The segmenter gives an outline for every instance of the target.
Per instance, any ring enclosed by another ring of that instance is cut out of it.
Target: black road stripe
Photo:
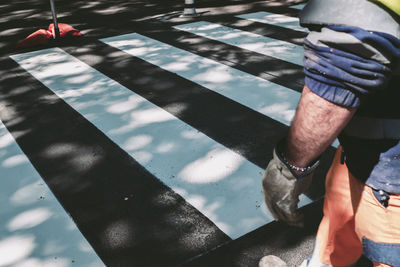
[[[62,48],[67,52],[153,103],[169,112],[181,120],[202,132],[216,141],[237,152],[261,168],[265,168],[272,155],[273,146],[286,134],[288,127],[257,112],[197,84],[117,49],[100,42],[94,42],[83,46],[70,46]],[[307,195],[314,199],[319,198],[323,193],[323,178],[329,166],[335,149],[330,148],[323,156],[322,163],[316,174],[322,179],[315,179]],[[176,109],[174,103],[178,103],[186,107],[186,110]]]
[[[263,256],[270,255],[278,256],[286,262],[288,266],[299,266],[304,259],[304,255],[311,255],[318,225],[322,217],[322,208],[323,200],[318,201],[302,208],[305,218],[305,227],[301,229],[294,227],[290,227],[282,222],[273,222],[258,229],[238,239],[224,245],[201,256],[190,259],[181,265],[183,267],[223,266],[247,267],[250,266],[258,266],[258,262]],[[286,253],[290,248],[291,254]]]
[[[287,127],[280,124],[268,118],[187,80],[119,51],[97,42],[91,45],[87,43],[82,47],[78,48],[73,46],[65,47],[65,50],[129,88],[134,88],[135,92],[140,94],[152,102],[162,107],[182,120],[200,130],[224,145],[239,152],[251,161],[264,168],[270,156],[270,152],[278,139],[285,135]],[[106,263],[121,263],[136,262],[140,265],[148,263],[149,258],[145,251],[149,247],[168,262],[178,263],[183,259],[188,259],[230,239],[217,230],[218,234],[210,234],[209,239],[214,242],[207,241],[206,248],[202,248],[191,254],[185,251],[175,250],[169,254],[161,247],[153,247],[150,241],[162,243],[156,240],[156,233],[154,239],[150,238],[148,243],[143,240],[138,240],[126,250],[119,252],[111,251],[108,243],[98,238],[99,227],[104,226],[94,227],[93,224],[97,224],[95,217],[103,219],[108,216],[99,211],[90,213],[80,208],[74,213],[74,208],[79,198],[75,199],[67,210],[72,210],[71,214],[86,237]],[[174,108],[171,103],[184,102],[189,108],[184,114],[174,114]],[[313,186],[310,195],[320,196],[322,190],[318,187]],[[124,254],[131,249],[137,249],[136,246],[144,247],[135,255]],[[139,74],[140,78],[132,80],[132,71]],[[176,232],[168,238],[178,239]],[[33,140],[34,136],[27,139],[26,145]],[[34,152],[27,151],[28,157],[31,158]],[[90,222],[81,222],[82,218],[86,219]],[[244,51],[238,48],[238,55]],[[101,207],[97,203],[91,206]],[[114,160],[114,165],[121,160]],[[126,216],[135,216],[131,213]],[[144,189],[138,189],[141,193]],[[180,258],[176,261],[175,256]],[[122,169],[119,166],[116,170]],[[110,212],[119,212],[111,210]]]
[[[169,266],[178,264],[189,258],[205,252],[225,242],[231,240],[209,220],[148,172],[89,122],[9,58],[1,62],[0,118],[17,141],[18,144],[67,212],[69,213],[80,230],[107,266]],[[127,195],[130,200],[124,200]]]
[[[72,55],[158,106],[166,110],[181,120],[204,133],[216,141],[233,150],[238,152],[250,161],[263,168],[267,166],[265,151],[271,151],[274,145],[287,131],[288,127],[257,112],[204,87],[166,70],[100,42],[96,42],[84,47],[64,47],[63,49]],[[187,107],[183,110],[175,108],[174,102]]]
[[[303,40],[307,35],[307,33],[293,30],[288,28],[282,27],[275,25],[252,21],[241,18],[235,17],[229,16],[231,17],[219,17],[215,18],[213,17],[207,20],[208,21],[226,26],[232,28],[256,34],[265,36],[279,40],[291,43],[302,46],[303,44]]]
[[[190,33],[167,27],[161,25],[156,27],[150,25],[145,28],[136,28],[135,32],[189,52],[208,58],[237,69],[286,87],[296,91],[301,92],[304,84],[304,75],[302,67],[292,63],[227,44]]]
[[[46,101],[41,100],[39,104],[38,101],[41,95],[48,95],[52,97],[52,94],[44,89],[39,85],[32,86],[35,81],[27,79],[25,74],[20,75],[21,81],[15,80],[9,76],[10,72],[7,71],[6,67],[12,68],[16,67],[12,64],[8,64],[4,65],[1,61],[0,68],[2,68],[0,80],[3,80],[0,84],[1,91],[0,89],[1,104],[5,105],[5,109],[0,107],[0,118],[7,121],[7,128],[14,130],[12,131],[16,137],[18,133],[18,129],[35,129],[40,126],[34,124],[37,123],[44,126],[58,125],[53,120],[49,121],[50,115],[42,116],[39,114],[29,117],[31,112],[45,111],[48,110],[56,114],[65,112],[61,109],[55,110],[45,107],[58,104],[47,99]],[[121,12],[110,14],[106,13],[102,15],[96,11],[101,11],[108,8],[109,4],[106,2],[99,2],[98,6],[87,8],[81,8],[82,1],[73,2],[69,1],[62,9],[60,4],[59,6],[61,10],[73,11],[70,16],[67,12],[63,17],[63,22],[69,23],[82,30],[88,30],[85,39],[89,36],[98,38],[103,37],[106,35],[118,35],[124,32],[133,32],[138,24],[130,22],[136,19],[153,14],[165,13],[167,8],[170,11],[175,11],[177,6],[181,5],[181,1],[177,1],[175,6],[171,3],[151,6],[150,8],[144,9],[142,2],[138,2],[138,4],[133,7],[130,2],[130,6]],[[14,41],[18,39],[24,38],[27,34],[32,32],[38,28],[38,25],[42,26],[48,24],[48,19],[45,17],[49,14],[43,11],[47,10],[48,6],[44,4],[37,5],[39,4],[34,1],[29,1],[29,3],[25,1],[17,1],[17,3],[13,2],[12,6],[20,5],[18,6],[20,7],[12,9],[20,10],[26,8],[36,8],[33,13],[37,15],[40,11],[42,15],[34,18],[14,19],[9,16],[7,21],[0,24],[1,31],[12,29],[16,30],[10,33],[15,38],[18,34],[18,37],[10,42],[6,43],[4,39],[0,44],[2,45],[0,48],[1,54],[5,55],[11,51],[15,51],[15,45]],[[253,243],[251,239],[247,239],[247,243],[241,243],[241,250],[237,242],[235,241],[231,243],[237,243],[230,246],[236,245],[236,249],[232,250],[223,250],[225,252],[218,254],[225,258],[218,261],[209,260],[212,258],[205,259],[206,265],[202,266],[213,266],[220,263],[222,267],[224,262],[229,264],[228,266],[247,266],[246,261],[247,259],[249,263],[255,263],[259,258],[257,255],[261,256],[266,254],[262,245],[262,243],[272,245],[269,242],[269,232],[256,232],[260,238]],[[153,244],[155,246],[159,245],[158,243],[146,244],[145,245],[150,248],[151,253],[145,249],[141,249],[139,242],[134,245],[132,251],[129,248],[125,249],[125,253],[133,253],[138,254],[143,253],[143,255],[138,255],[139,259],[144,260],[138,263],[138,265],[148,263],[146,257],[153,257],[157,258],[158,254],[152,252],[158,249],[167,250],[167,249],[160,246],[155,249],[152,248]],[[121,257],[120,262],[119,260],[111,261],[119,256],[117,254],[115,257],[111,254],[114,253],[111,249],[107,250],[107,244],[100,244],[100,249],[104,248],[105,252],[104,255],[111,259],[108,263],[115,263],[116,266],[131,266],[135,264],[130,262],[128,257],[121,252],[124,258]],[[31,154],[39,159],[38,161],[42,162],[46,160],[40,158],[40,155],[35,156],[35,149],[41,145],[39,144],[30,148],[28,143],[32,141],[36,142],[37,140],[33,138],[39,135],[37,134],[27,132],[22,139],[26,145],[26,150],[32,150]],[[251,4],[253,8],[245,10],[245,13],[253,12],[263,10],[272,11],[274,8],[266,8],[264,4],[254,3],[249,3],[249,1],[234,1],[236,5],[240,3],[247,4]],[[226,1],[215,1],[207,0],[198,4],[203,7],[218,6],[223,7],[227,5]],[[278,243],[285,252],[289,253],[286,255],[293,255],[291,251],[293,247],[288,247],[283,243],[288,240],[280,240]],[[151,221],[150,224],[157,223],[150,235],[156,235],[154,237],[150,236],[151,240],[156,241],[158,240],[154,229],[158,228],[160,233],[163,233],[159,223]],[[183,244],[173,238],[171,235],[170,240],[174,240],[171,243],[165,242],[162,245],[174,247],[177,244]],[[94,229],[92,229],[92,233],[94,240],[100,240],[96,235],[101,227],[94,225]],[[66,129],[66,127],[61,127],[58,129],[69,131],[83,122],[75,121],[75,124],[68,123],[73,127]],[[125,7],[126,1],[113,1],[113,7],[120,6]],[[99,217],[93,219],[94,222],[102,219],[102,211],[95,211],[97,212],[92,214]],[[171,258],[164,258],[160,257],[158,261],[163,261],[163,267],[173,261],[167,261]],[[143,224],[139,224],[138,231],[145,230],[151,226],[145,226],[143,220]],[[281,228],[272,228],[276,230],[271,232],[279,236]],[[277,13],[282,12],[297,12],[294,10],[286,9],[289,11],[279,10],[277,8]],[[11,94],[23,96],[22,100],[12,97]],[[33,91],[36,91],[35,87],[39,87],[40,94],[35,95]],[[12,110],[15,104],[17,107],[17,114],[13,114]],[[82,218],[88,221],[92,219],[87,213],[85,217]],[[71,115],[60,117],[67,120],[71,119]],[[108,195],[98,202],[107,202]],[[84,216],[85,209],[77,211],[83,216]],[[160,253],[162,254],[172,255],[174,252],[169,253],[168,251]],[[59,134],[56,128],[51,130],[52,133]],[[103,182],[103,184],[112,184],[114,182],[111,180],[107,182]],[[235,259],[230,262],[237,263],[230,265],[229,260],[230,257]],[[96,206],[87,202],[87,206],[95,207]],[[77,198],[75,203],[79,204],[79,200],[83,198]],[[30,122],[29,119],[37,119],[37,121]],[[215,240],[211,239],[203,242],[212,242]],[[90,228],[90,222],[84,227]],[[10,89],[15,84],[16,88],[12,90]],[[246,62],[246,58],[244,57],[240,59]],[[163,213],[164,208],[160,207],[159,208]],[[255,251],[258,251],[254,255],[250,254]],[[32,85],[23,84],[24,81]],[[187,253],[186,255],[192,254],[194,255],[197,253]],[[358,266],[369,266],[369,265],[363,264]],[[241,60],[236,60],[237,62],[239,65]],[[252,58],[254,62],[258,61],[254,58]],[[144,233],[141,233],[141,237],[144,237]],[[189,234],[187,240],[192,237]],[[291,235],[287,235],[290,241]],[[92,147],[97,148],[94,143]],[[129,161],[129,168],[131,168],[131,164]],[[146,216],[143,211],[141,215]],[[89,182],[95,179],[88,179]],[[100,182],[104,179],[100,177]],[[139,183],[138,188],[142,188]],[[113,211],[105,210],[109,213]],[[139,249],[136,253],[134,249]],[[155,214],[154,219],[158,218]],[[34,90],[29,92],[25,90]],[[144,206],[149,204],[143,203]],[[151,10],[150,14],[147,10]],[[256,69],[253,73],[257,73]],[[64,103],[61,107],[65,107]],[[22,122],[18,120],[22,118]],[[113,190],[111,186],[109,190]],[[100,205],[97,209],[101,209]],[[140,209],[140,205],[136,208]],[[100,222],[102,225],[106,223]],[[192,247],[196,247],[194,243]],[[115,251],[116,255],[119,251]],[[224,57],[221,57],[222,62]],[[28,117],[24,118],[25,114]],[[193,241],[200,241],[193,239]],[[229,57],[225,57],[227,60]],[[124,189],[118,189],[122,191]],[[173,210],[171,207],[171,213]],[[225,240],[223,237],[221,240]],[[103,239],[101,242],[105,242]],[[214,243],[220,243],[219,241]],[[152,266],[150,264],[146,266]],[[123,154],[121,157],[124,158]],[[298,231],[293,233],[298,233]],[[169,238],[164,238],[165,240]]]
[[[204,88],[135,58],[130,56],[114,57],[116,50],[104,47],[99,50],[99,43],[95,44],[90,50],[87,44],[80,51],[73,47],[64,49],[88,64],[90,60],[94,60],[91,65],[122,84],[140,94],[157,105],[162,107],[187,123],[199,129],[214,139],[228,147],[241,152],[247,158],[263,168],[266,163],[273,146],[278,139],[285,134],[287,127],[280,124]],[[148,36],[195,53],[218,61],[252,74],[266,78],[300,92],[300,82],[293,83],[293,76],[277,77],[268,74],[268,71],[274,71],[284,68],[291,69],[293,64],[271,58],[204,38],[200,44],[188,44],[182,41],[187,38],[190,34],[167,28],[160,30],[155,28],[150,32],[147,26],[141,33]],[[110,245],[97,237],[99,227],[92,227],[96,219],[105,217],[101,211],[88,213],[80,207],[78,213],[78,221],[73,217],[77,223],[82,217],[88,221],[78,225],[83,233],[92,237],[90,241],[107,265],[136,263],[145,266],[151,258],[145,249],[151,247],[150,251],[156,251],[165,262],[177,263],[184,259],[190,258],[215,246],[227,242],[229,238],[220,233],[216,234],[210,234],[205,249],[199,249],[190,255],[185,251],[166,252],[167,242],[159,242],[156,234],[148,239],[137,240],[130,248],[139,252],[133,255],[127,255],[127,250],[115,251],[110,249]],[[179,101],[186,104],[190,108],[183,114],[174,114],[174,109],[171,104]],[[141,74],[139,79],[132,81],[131,71]],[[296,65],[298,76],[298,80],[302,80],[302,73]],[[179,239],[179,234],[175,233],[168,238]],[[139,223],[144,228],[153,222]],[[78,201],[78,197],[76,202],[71,200],[71,210]],[[88,206],[94,206],[102,208],[103,203]],[[145,214],[144,207],[137,205],[140,210]],[[114,213],[110,206],[104,210]],[[157,247],[153,247],[156,242],[164,244]],[[102,64],[94,64],[100,57]],[[112,165],[124,160],[119,159],[110,164]],[[110,197],[104,195],[102,199],[108,201]],[[145,170],[140,170],[153,179]],[[315,190],[316,194],[320,194],[322,190]],[[194,236],[186,240],[197,240]],[[97,57],[91,59],[88,55],[93,55]],[[143,232],[155,233],[146,229]],[[104,180],[108,187],[110,181]],[[143,192],[142,186],[137,192]],[[138,250],[136,246],[145,246]],[[272,62],[266,66],[264,62]],[[118,191],[112,196],[118,196]],[[149,190],[149,194],[156,194]],[[153,216],[156,221],[158,216]],[[215,242],[210,245],[210,240]],[[233,61],[231,55],[235,55]],[[95,202],[90,196],[91,202]],[[119,240],[117,234],[115,240]],[[100,249],[96,246],[100,243]],[[178,256],[178,260],[172,258]]]

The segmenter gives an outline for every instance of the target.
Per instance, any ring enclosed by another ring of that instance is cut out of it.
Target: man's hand
[[[318,165],[318,161],[309,168],[301,176],[297,176],[282,160],[282,158],[278,156],[276,149],[274,149],[273,158],[269,163],[262,178],[262,186],[266,204],[274,218],[278,220],[282,220],[291,225],[301,227],[304,225],[303,215],[299,212],[297,207],[300,194],[304,193],[311,183],[314,171]]]

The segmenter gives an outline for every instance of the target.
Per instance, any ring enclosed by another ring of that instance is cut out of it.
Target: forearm
[[[284,154],[289,163],[299,167],[303,167],[307,166],[314,160],[323,153],[323,152],[335,139],[347,124],[354,114],[357,108],[349,108],[340,106],[332,103],[315,94],[305,85],[303,91],[296,113],[296,114],[290,127],[286,145],[283,149]]]
[[[371,97],[377,92],[384,90],[391,76],[393,64],[399,60],[400,56],[399,49],[400,41],[393,36],[377,34],[357,27],[338,26],[323,27],[318,33],[313,31],[304,39],[304,60],[305,84],[312,88],[314,93],[305,85],[295,117],[290,128],[286,149],[282,149],[286,159],[293,165],[300,167],[306,166],[318,157],[334,140],[347,124],[363,101]],[[357,46],[353,46],[348,40],[360,40]]]

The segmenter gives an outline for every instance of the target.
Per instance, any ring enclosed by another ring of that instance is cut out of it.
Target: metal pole
[[[54,0],[50,0],[50,4],[52,13],[54,26],[55,36],[54,38],[57,40],[60,38],[60,32],[58,26],[57,20],[57,16],[55,8]]]
[[[197,14],[195,9],[194,0],[185,0],[185,2],[184,11],[182,16],[198,16],[198,14]]]

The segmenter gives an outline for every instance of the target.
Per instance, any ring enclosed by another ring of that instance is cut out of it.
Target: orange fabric
[[[365,236],[367,238],[376,242],[385,243],[400,244],[400,195],[391,195],[390,198],[388,207],[384,208],[374,196],[371,188],[366,185],[356,216],[356,230],[359,237]],[[362,223],[368,220],[368,224]]]
[[[380,263],[374,263],[374,265],[372,266],[377,267],[393,267],[391,266],[386,264]]]
[[[322,263],[337,266],[346,266],[354,263],[358,260],[362,253],[362,237],[365,237],[376,242],[389,243],[400,243],[400,195],[392,195],[390,199],[388,208],[384,208],[374,196],[371,188],[358,180],[350,174],[345,164],[340,164],[340,158],[342,150],[340,146],[337,151],[333,162],[326,179],[326,192],[324,206],[324,216],[320,224],[317,235],[317,240],[319,247],[319,258]],[[374,266],[384,267],[389,265],[374,262]]]
[[[326,182],[326,190],[324,206],[324,216],[320,224],[317,235],[317,241],[319,245],[320,259],[321,263],[337,266],[345,266],[356,262],[362,254],[362,246],[358,237],[354,231],[355,225],[354,216],[355,212],[353,208],[350,186],[350,182],[359,183],[358,180],[350,180],[346,165],[340,164],[341,148],[339,148],[336,154],[332,165],[327,175]],[[352,186],[357,188],[360,186]]]
[[[55,35],[54,24],[50,24],[48,28],[48,30],[42,29],[38,30],[35,32],[31,34],[23,40],[18,42],[17,46],[21,48],[26,47],[38,45],[44,45],[48,43],[51,39],[54,39]],[[80,31],[67,24],[61,23],[57,23],[58,26],[61,38],[70,37],[77,37],[82,35]]]
[[[43,29],[40,29],[31,34],[23,40],[19,42],[18,42],[17,46],[20,47],[26,47],[36,45],[40,45],[47,44],[52,36],[51,32],[48,31]]]
[[[62,23],[58,23],[59,33],[60,31],[60,37],[73,36],[80,36],[82,35],[80,31],[67,24]],[[50,33],[51,31],[52,36],[55,36],[55,30],[54,25],[53,23],[49,25],[48,30]]]

